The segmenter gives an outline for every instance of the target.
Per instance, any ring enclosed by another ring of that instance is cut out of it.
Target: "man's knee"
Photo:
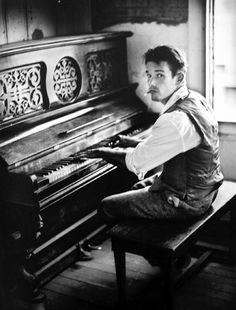
[[[116,220],[116,217],[113,216],[111,212],[111,202],[109,197],[105,197],[107,198],[102,199],[101,203],[98,209],[98,213],[99,215],[103,220],[104,221],[109,223],[112,222]]]

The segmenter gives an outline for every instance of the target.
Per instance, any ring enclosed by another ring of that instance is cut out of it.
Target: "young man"
[[[136,189],[107,197],[102,201],[102,205],[99,211],[106,221],[115,221],[124,217],[138,217],[150,219],[182,219],[200,216],[206,212],[214,199],[223,180],[223,176],[220,169],[219,152],[218,125],[210,107],[201,95],[188,89],[186,83],[187,62],[183,52],[176,48],[163,45],[147,51],[144,56],[148,86],[148,92],[151,96],[153,109],[155,111],[155,102],[162,102],[163,110],[153,125],[151,134],[144,140],[140,142],[130,138],[120,137],[119,148],[102,147],[84,152],[80,155],[91,158],[101,157],[110,162],[118,165],[122,164],[137,175],[141,181],[148,171],[163,164],[163,171],[159,177],[143,181],[143,188],[136,185]]]

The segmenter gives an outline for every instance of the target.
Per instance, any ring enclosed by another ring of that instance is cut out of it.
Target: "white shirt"
[[[152,127],[150,135],[143,141],[138,144],[135,148],[128,148],[125,160],[127,168],[136,174],[140,180],[144,178],[145,174],[152,169],[159,166],[179,154],[187,151],[199,145],[201,141],[201,137],[185,112],[181,111],[174,111],[169,113],[163,114],[163,112],[169,108],[181,98],[187,97],[188,92],[188,88],[184,85],[175,92],[170,98],[164,108],[164,110]]]

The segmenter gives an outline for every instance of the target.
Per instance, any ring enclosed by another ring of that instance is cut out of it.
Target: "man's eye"
[[[163,75],[161,74],[157,74],[156,77],[159,78],[163,77]]]

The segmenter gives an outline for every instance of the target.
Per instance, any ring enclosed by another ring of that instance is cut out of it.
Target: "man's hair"
[[[146,65],[148,61],[149,62],[154,62],[158,64],[163,61],[165,61],[168,63],[173,76],[175,76],[178,71],[181,71],[185,73],[187,70],[187,61],[185,53],[181,50],[177,48],[171,46],[165,45],[161,45],[151,49],[150,49],[143,55],[145,63]]]

